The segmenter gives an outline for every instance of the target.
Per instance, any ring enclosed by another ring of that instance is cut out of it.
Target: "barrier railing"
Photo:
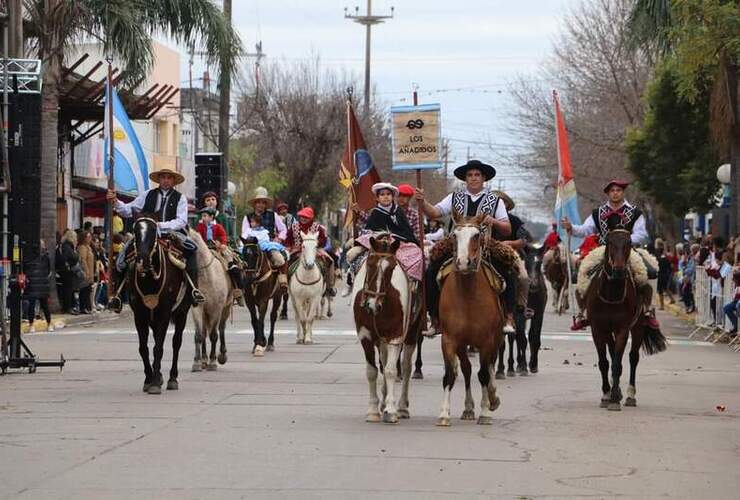
[[[707,275],[705,266],[697,266],[694,287],[694,292],[696,308],[695,328],[688,338],[700,337],[705,341],[711,341],[715,343],[725,340],[729,340],[728,344],[735,352],[740,351],[740,336],[730,337],[729,332],[733,326],[724,313],[725,304],[731,303],[734,298],[734,286],[732,275],[727,276],[723,281],[718,294],[716,289],[712,290],[712,278]]]

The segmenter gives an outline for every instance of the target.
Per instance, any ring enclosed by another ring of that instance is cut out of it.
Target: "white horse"
[[[316,263],[318,243],[318,232],[305,233],[301,232],[302,242],[300,261],[289,281],[289,293],[294,310],[297,326],[297,344],[312,344],[312,326],[320,306],[320,302],[325,290],[324,278],[320,268]]]

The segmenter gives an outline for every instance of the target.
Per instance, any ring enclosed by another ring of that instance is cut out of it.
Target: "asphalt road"
[[[456,419],[448,429],[434,426],[442,398],[439,339],[424,342],[425,380],[411,383],[411,419],[392,425],[364,422],[367,399],[364,360],[345,300],[337,300],[335,318],[317,323],[314,346],[296,345],[293,320],[278,322],[277,350],[257,359],[250,354],[252,339],[247,312],[239,308],[228,331],[229,362],[214,372],[191,373],[192,332],[189,328],[180,357],[180,390],[152,396],[141,392],[143,372],[131,318],[23,337],[41,358],[56,358],[62,351],[69,362],[62,373],[45,367],[34,374],[12,373],[0,379],[0,442],[1,498],[91,499],[116,498],[196,499],[267,498],[445,498],[737,498],[740,487],[740,356],[723,347],[685,340],[688,326],[664,317],[664,328],[673,341],[668,351],[652,357],[643,356],[638,370],[637,407],[613,413],[599,408],[600,382],[590,335],[568,332],[568,319],[547,314],[539,374],[497,381],[502,402],[491,427]],[[461,415],[464,390],[460,382],[453,393],[453,416]],[[481,391],[474,379],[476,405]],[[168,341],[165,367],[172,353]]]

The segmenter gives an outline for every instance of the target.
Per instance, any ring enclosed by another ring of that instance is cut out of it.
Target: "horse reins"
[[[307,286],[311,286],[317,284],[323,279],[323,275],[320,271],[318,277],[315,281],[309,282],[302,282],[297,272],[295,272],[294,275],[297,281],[302,285]],[[308,269],[305,264],[304,254],[302,250],[301,254],[300,261],[304,268]],[[308,240],[309,241],[318,241],[316,237],[312,238],[304,238],[303,243]],[[315,261],[314,265],[318,265]]]

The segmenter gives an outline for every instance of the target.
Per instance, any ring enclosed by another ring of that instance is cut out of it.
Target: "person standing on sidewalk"
[[[45,241],[42,239],[40,242],[40,248],[39,257],[26,265],[27,284],[24,290],[24,297],[28,302],[29,333],[35,332],[34,323],[36,312],[35,304],[38,302],[47,322],[47,332],[53,332],[54,330],[48,301],[50,293],[49,287],[52,274],[50,260]]]
[[[89,231],[84,231],[79,235],[78,246],[78,252],[81,266],[84,276],[84,282],[81,286],[79,292],[80,312],[84,314],[92,314],[91,303],[92,286],[95,280],[95,258],[91,244],[92,237]]]
[[[80,312],[73,307],[74,297],[74,292],[79,280],[78,273],[75,272],[79,266],[79,256],[75,248],[77,240],[76,234],[72,229],[67,229],[62,236],[61,240],[55,261],[62,285],[61,286],[62,293],[61,295],[62,309],[63,313],[76,315]]]

